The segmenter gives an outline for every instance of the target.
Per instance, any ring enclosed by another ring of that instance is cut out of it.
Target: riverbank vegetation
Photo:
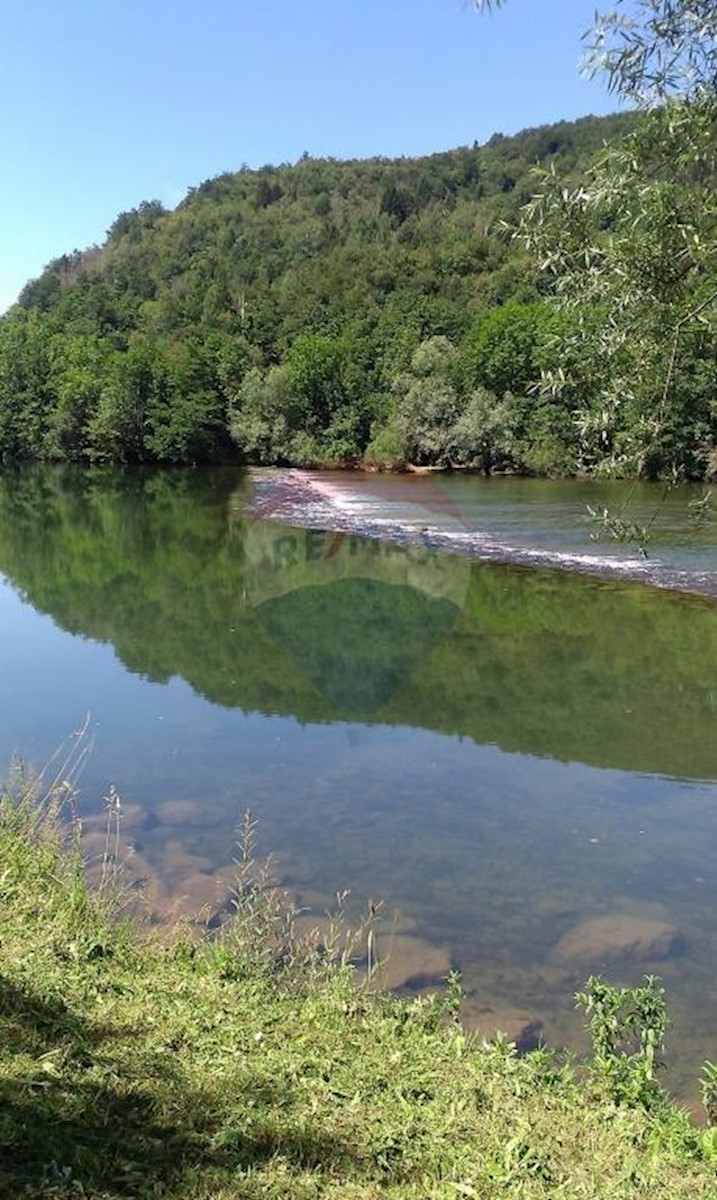
[[[291,908],[245,857],[239,864],[234,918],[209,937],[197,922],[169,936],[156,937],[136,919],[121,919],[112,844],[113,801],[101,887],[93,892],[86,883],[77,823],[59,819],[68,789],[59,775],[44,799],[20,777],[0,795],[0,935],[3,950],[0,978],[0,1195],[62,1197],[348,1198],[563,1197],[679,1199],[714,1196],[717,1155],[712,1129],[700,1130],[663,1095],[653,1078],[665,1013],[653,983],[624,994],[591,981],[584,1002],[591,1013],[595,1058],[584,1072],[542,1050],[520,1059],[503,1038],[488,1044],[466,1034],[456,1019],[458,989],[452,979],[443,998],[378,996],[359,984],[340,945],[293,935]],[[619,1051],[615,1035],[638,1037],[627,1057]]]
[[[550,351],[548,370],[543,372],[542,391],[558,399],[567,393],[577,397],[573,409],[585,455],[596,469],[652,476],[711,478],[717,474],[715,424],[717,385],[717,208],[714,197],[717,174],[717,10],[711,0],[617,0],[612,11],[596,17],[594,28],[585,35],[587,73],[605,78],[610,91],[638,107],[641,116],[631,135],[597,156],[580,188],[567,189],[548,170],[520,216],[520,237],[536,258],[564,322]]]

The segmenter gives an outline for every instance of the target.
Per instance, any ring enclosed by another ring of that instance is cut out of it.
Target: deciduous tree
[[[717,458],[717,256],[717,7],[712,0],[619,0],[615,9],[599,18],[586,39],[588,73],[603,75],[611,92],[642,107],[642,120],[623,142],[604,151],[580,187],[567,188],[549,168],[541,173],[535,196],[523,213],[518,234],[534,253],[557,301],[570,315],[557,339],[543,385],[554,395],[573,394],[586,467],[606,464],[612,471],[679,476],[711,473]],[[498,8],[502,0],[475,0],[478,8]]]

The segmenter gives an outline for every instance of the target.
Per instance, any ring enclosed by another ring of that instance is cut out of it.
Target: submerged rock
[[[206,828],[208,824],[213,824],[210,807],[197,801],[186,799],[173,799],[161,802],[152,809],[152,814],[155,820],[162,825],[169,825],[183,829]]]
[[[421,937],[412,922],[403,917],[389,930],[379,921],[374,925],[369,942],[368,925],[363,929],[352,913],[336,924],[336,914],[333,919],[324,906],[328,900],[325,896],[303,890],[295,896],[299,912],[294,923],[295,934],[319,945],[328,940],[344,949],[348,942],[351,963],[362,976],[370,966],[373,985],[380,990],[412,995],[444,989],[452,964],[449,950]]]
[[[488,1007],[482,1008],[467,1000],[461,1007],[461,1022],[467,1030],[479,1032],[486,1040],[492,1040],[499,1033],[505,1034],[510,1042],[513,1042],[520,1053],[528,1053],[541,1043],[544,1026],[542,1019],[521,1009],[509,1007]]]
[[[445,984],[445,980],[451,968],[451,957],[447,949],[433,944],[414,934],[399,934],[393,936],[377,938],[377,955],[379,964],[376,981],[381,988],[391,991],[417,993],[427,989],[441,989]]]
[[[98,812],[89,814],[82,817],[83,847],[87,845],[89,838],[101,837],[107,848],[114,843],[115,829],[115,823],[108,815],[106,808]],[[143,828],[152,821],[146,807],[138,803],[125,801],[120,798],[117,807],[113,811],[119,819],[119,826],[122,834],[134,833]]]
[[[661,921],[632,914],[614,913],[581,921],[562,937],[551,954],[555,962],[586,969],[598,969],[607,961],[629,963],[658,962],[668,958],[678,950],[681,939],[677,926]]]

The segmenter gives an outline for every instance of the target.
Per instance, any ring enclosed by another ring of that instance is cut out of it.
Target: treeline
[[[103,246],[59,258],[28,286],[0,326],[0,457],[7,459],[174,463],[222,461],[301,464],[364,461],[386,466],[409,462],[560,474],[596,465],[586,461],[572,391],[563,387],[559,399],[540,397],[532,388],[567,317],[553,309],[533,261],[510,235],[510,225],[533,189],[532,166],[552,164],[571,184],[579,180],[600,146],[632,129],[634,117],[624,114],[555,125],[426,158],[343,162],[303,157],[297,164],[222,175],[195,188],[172,214],[154,201],[117,217]],[[685,439],[706,437],[702,414],[700,428]]]

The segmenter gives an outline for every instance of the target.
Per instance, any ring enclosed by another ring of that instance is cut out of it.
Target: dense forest
[[[631,136],[636,117],[625,114],[553,125],[420,159],[337,161],[303,157],[298,163],[222,175],[200,185],[171,213],[153,201],[118,216],[102,246],[60,257],[24,289],[19,302],[0,323],[0,458],[175,463],[226,461],[291,464],[365,462],[383,467],[412,462],[555,474],[594,469],[606,455],[603,437],[589,438],[574,411],[599,403],[586,376],[556,395],[535,388],[570,317],[550,304],[550,280],[539,275],[535,259],[513,235],[520,208],[535,190],[534,167],[542,164],[572,188],[579,186],[604,143]],[[703,404],[684,440],[683,464],[690,475],[704,475],[704,463],[694,449],[711,437]],[[704,370],[692,389],[705,390],[712,377]]]
[[[389,469],[411,464],[544,474],[598,473],[699,479],[717,477],[717,327],[706,318],[717,295],[714,114],[668,107],[645,116],[633,112],[548,126],[420,159],[342,161],[302,158],[297,164],[228,173],[201,184],[171,213],[154,201],[117,216],[104,245],[59,258],[28,286],[0,324],[0,458],[133,463],[365,464]]]

